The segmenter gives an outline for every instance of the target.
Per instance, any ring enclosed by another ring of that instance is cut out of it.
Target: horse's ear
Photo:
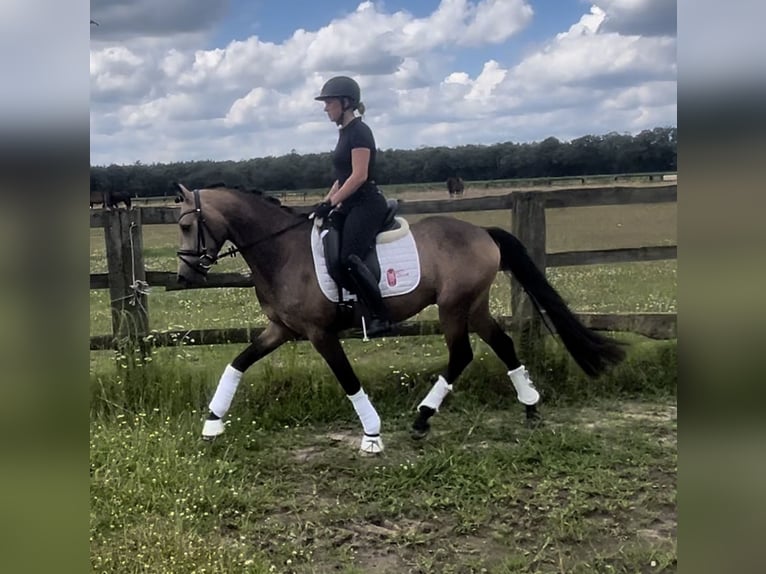
[[[177,194],[175,200],[176,204],[185,201],[186,197],[192,193],[182,184],[178,182],[173,182],[174,187],[176,188]]]

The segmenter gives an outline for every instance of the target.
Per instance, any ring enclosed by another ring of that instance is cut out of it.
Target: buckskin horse
[[[321,287],[319,259],[312,245],[312,235],[317,233],[315,222],[264,193],[224,187],[189,190],[178,183],[180,242],[177,280],[186,287],[204,282],[227,239],[239,251],[251,270],[256,296],[269,322],[263,331],[225,368],[209,406],[209,413],[201,431],[204,439],[212,439],[224,432],[224,419],[244,371],[289,340],[306,338],[326,361],[356,410],[363,428],[360,450],[370,453],[381,453],[380,419],[360,383],[340,343],[338,332],[354,326]],[[417,269],[410,274],[419,278],[406,292],[384,298],[392,320],[399,323],[432,304],[437,304],[440,325],[448,350],[447,365],[417,409],[411,436],[422,439],[430,429],[429,421],[473,357],[469,337],[471,328],[484,340],[505,364],[519,402],[525,406],[528,423],[540,419],[537,406],[540,396],[517,355],[513,341],[490,314],[489,301],[490,288],[498,271],[510,272],[545,314],[573,359],[587,375],[594,377],[623,360],[625,353],[622,344],[584,326],[534,263],[523,244],[511,233],[496,227],[483,228],[451,217],[431,216],[413,224],[403,239],[410,239]],[[382,276],[384,282],[396,273],[394,263]],[[390,265],[381,259],[380,268]]]

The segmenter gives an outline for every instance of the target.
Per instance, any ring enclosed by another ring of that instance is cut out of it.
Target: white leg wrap
[[[441,404],[448,393],[452,391],[453,386],[447,382],[441,374],[437,381],[423,400],[418,406],[417,409],[419,410],[421,406],[425,406],[437,411],[438,411]]]
[[[360,389],[356,394],[348,396],[362,424],[365,435],[372,436],[376,436],[380,434],[381,422],[378,414],[363,389]]]
[[[220,379],[215,393],[209,405],[209,410],[219,417],[224,417],[230,407],[234,395],[243,373],[239,371],[230,365],[227,365]]]
[[[529,378],[529,374],[523,364],[521,366],[507,373],[516,390],[519,402],[526,405],[535,405],[539,400],[540,396],[533,383]]]

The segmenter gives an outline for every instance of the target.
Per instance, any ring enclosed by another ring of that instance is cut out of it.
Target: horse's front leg
[[[380,417],[362,387],[342,347],[337,335],[324,331],[319,331],[309,334],[310,341],[327,363],[340,383],[353,406],[359,418],[363,428],[363,435],[359,449],[364,453],[375,454],[382,452],[384,447],[380,433],[381,425]]]
[[[257,361],[270,353],[295,336],[293,332],[281,324],[270,322],[257,338],[228,365],[221,376],[214,395],[209,405],[209,414],[203,426],[202,435],[203,439],[209,440],[223,433],[224,429],[223,418],[228,411],[239,383],[245,371]]]

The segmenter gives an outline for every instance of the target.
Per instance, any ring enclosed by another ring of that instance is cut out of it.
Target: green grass
[[[370,342],[347,340],[342,345],[382,417],[386,451],[380,458],[358,456],[359,422],[328,368],[307,342],[289,343],[247,370],[230,412],[226,434],[210,444],[200,441],[201,418],[223,368],[245,345],[154,347],[145,358],[131,358],[112,351],[91,352],[91,490],[90,545],[93,572],[399,573],[668,572],[676,570],[676,343],[620,334],[630,345],[627,361],[598,380],[587,380],[555,339],[547,339],[545,352],[526,362],[543,397],[544,428],[528,431],[501,363],[477,337],[471,337],[475,358],[434,420],[428,440],[414,443],[407,434],[415,408],[447,361],[442,337],[387,338]],[[676,311],[676,261],[657,262],[548,269],[548,276],[576,311]],[[675,205],[549,210],[548,241],[550,251],[675,244]],[[156,330],[251,326],[263,323],[252,289],[224,289],[165,292],[155,287],[149,296],[151,327]],[[145,226],[144,241],[147,268],[158,271],[175,269],[176,226]],[[107,290],[91,291],[91,335],[111,331]],[[493,313],[510,314],[508,279],[500,275],[492,290]],[[105,272],[102,231],[94,228],[91,243],[91,272]],[[510,226],[507,212],[457,214],[478,224]],[[217,271],[246,271],[240,258],[223,260]],[[436,318],[431,307],[420,316]]]
[[[168,417],[202,409],[210,398],[224,367],[246,345],[180,346],[153,349],[147,358],[134,361],[113,351],[91,352],[91,409],[93,416],[157,409]],[[328,422],[343,416],[354,416],[347,409],[342,391],[328,367],[308,342],[290,342],[251,367],[243,379],[236,398],[239,414],[255,413],[258,424],[267,428],[311,422]],[[627,360],[603,377],[591,381],[577,367],[558,341],[548,338],[545,351],[534,358],[524,358],[546,402],[558,404],[583,403],[601,397],[629,398],[650,397],[665,398],[676,395],[676,341],[651,341],[639,336],[621,335],[620,339],[630,344]],[[366,390],[374,395],[376,403],[396,411],[411,411],[424,396],[446,363],[446,349],[439,335],[380,339],[369,342],[348,339],[342,343]],[[482,341],[472,335],[474,359],[458,381],[455,393],[476,405],[489,404],[511,408],[516,399],[506,386],[505,366]]]
[[[548,408],[548,425],[532,432],[519,425],[520,411],[452,407],[439,415],[431,436],[424,442],[411,441],[404,430],[409,420],[384,411],[387,450],[381,457],[362,457],[354,451],[359,435],[356,425],[341,422],[268,430],[234,421],[226,435],[211,443],[200,443],[198,415],[166,417],[154,412],[104,418],[93,423],[91,434],[91,556],[94,572],[140,572],[651,572],[674,571],[676,562],[675,523],[676,424],[674,407],[666,402],[617,404],[602,402],[587,408]]]

